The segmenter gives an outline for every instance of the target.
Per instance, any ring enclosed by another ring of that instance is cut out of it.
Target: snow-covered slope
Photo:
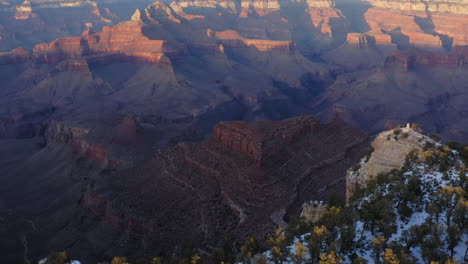
[[[466,167],[468,147],[460,144],[450,143],[450,147],[430,140],[421,149],[409,153],[401,168],[372,177],[367,183],[356,190],[354,196],[344,208],[331,207],[322,219],[315,223],[295,222],[285,230],[279,230],[267,243],[269,250],[255,256],[252,260],[257,263],[384,263],[432,263],[468,263],[468,180]]]

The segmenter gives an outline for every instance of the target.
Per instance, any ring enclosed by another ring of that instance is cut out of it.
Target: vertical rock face
[[[307,11],[315,28],[319,29],[321,33],[326,35],[331,38],[338,37],[336,36],[343,35],[347,30],[347,23],[343,15],[340,10],[335,8],[335,2],[331,0],[307,0],[308,7]]]
[[[430,0],[426,1],[410,0],[368,0],[373,5],[378,7],[395,9],[402,10],[424,11],[435,12],[445,12],[455,14],[460,14],[464,15],[468,14],[468,2],[465,0]]]
[[[468,49],[464,47],[456,47],[452,52],[447,54],[433,53],[416,49],[411,49],[404,51],[397,51],[387,57],[384,66],[388,68],[396,67],[404,71],[410,71],[416,69],[431,67],[439,67],[452,69],[457,68],[468,68]]]
[[[398,1],[378,0],[368,1],[373,7],[368,10],[365,15],[366,21],[376,35],[380,35],[380,29],[386,34],[392,36],[392,42],[396,43],[401,47],[406,47],[409,45],[413,45],[417,47],[436,50],[449,50],[453,47],[459,45],[467,45],[467,40],[468,30],[466,26],[468,13],[468,3],[465,1],[442,1],[438,0],[426,1],[410,1],[402,0]]]
[[[106,27],[100,32],[95,32],[91,30],[85,31],[81,37],[72,37],[59,39],[47,44],[39,44],[34,47],[32,55],[33,59],[40,63],[55,64],[68,59],[84,59],[90,61],[96,61],[100,59],[96,57],[115,59],[126,58],[129,60],[138,60],[153,63],[170,64],[169,60],[163,54],[178,52],[167,47],[164,40],[152,40],[145,36],[142,31],[142,24],[138,21],[130,21],[120,23],[114,27]],[[0,60],[11,61],[17,60],[24,54],[23,50],[15,50],[9,53],[0,54]],[[108,55],[115,55],[109,57]]]
[[[347,43],[352,46],[360,48],[364,48],[376,44],[373,42],[375,42],[373,38],[365,34],[361,33],[348,33],[347,38]]]
[[[20,20],[24,20],[28,19],[32,16],[38,16],[31,11],[33,11],[31,5],[30,1],[26,0],[20,6],[16,7],[16,13],[14,16],[14,18]]]
[[[300,216],[301,217],[305,218],[305,220],[313,223],[318,221],[324,214],[327,210],[328,206],[321,201],[310,201],[303,204],[302,209]]]
[[[100,29],[104,26],[113,25],[122,20],[127,19],[131,13],[137,8],[147,5],[148,0],[120,1],[115,1],[99,0],[95,1],[87,0],[57,0],[51,1],[35,0],[5,1],[0,2],[0,24],[13,34],[10,36],[6,36],[2,42],[0,39],[0,51],[5,51],[10,50],[19,46],[30,48],[36,44],[45,42],[49,42],[61,37],[75,36],[81,34],[79,33],[88,28]]]
[[[214,139],[220,142],[227,151],[237,152],[249,156],[254,162],[260,166],[263,160],[268,159],[269,156],[275,155],[278,150],[277,146],[294,143],[294,141],[298,140],[303,136],[309,133],[313,133],[314,128],[318,125],[318,121],[314,117],[308,116],[274,123],[270,122],[264,122],[260,121],[255,123],[250,123],[241,121],[223,122],[214,127]]]
[[[346,185],[346,196],[348,200],[351,198],[357,186],[364,186],[365,183],[379,174],[388,172],[392,170],[401,168],[406,157],[412,150],[420,151],[426,142],[426,141],[433,142],[432,139],[411,128],[409,124],[403,129],[398,128],[394,130],[386,131],[379,134],[371,144],[373,151],[363,158],[359,164],[347,172]]]

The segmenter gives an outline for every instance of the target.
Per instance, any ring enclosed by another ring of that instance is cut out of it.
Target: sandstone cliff
[[[362,159],[358,165],[348,170],[346,180],[346,196],[348,200],[351,198],[357,186],[363,187],[367,181],[375,177],[379,174],[388,172],[394,169],[400,169],[408,154],[412,151],[421,151],[426,141],[433,142],[432,139],[413,129],[408,124],[405,128],[401,129],[400,128],[380,133],[371,144],[372,150]]]
[[[468,1],[464,0],[430,0],[426,1],[414,0],[395,0],[368,0],[371,4],[377,7],[404,10],[420,11],[439,12],[445,12],[449,13],[456,14],[468,15]]]

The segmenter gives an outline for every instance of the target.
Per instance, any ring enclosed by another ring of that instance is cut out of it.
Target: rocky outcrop
[[[166,41],[160,40],[151,40],[143,35],[141,25],[136,22],[123,22],[114,27],[105,27],[102,32],[85,31],[81,37],[66,38],[57,40],[49,44],[42,44],[35,46],[33,52],[35,59],[42,63],[56,63],[62,59],[78,58],[86,56],[99,55],[109,53],[115,53],[122,56],[152,63],[158,63],[166,52],[170,53],[172,51],[164,47]]]
[[[421,48],[441,50],[439,49],[445,49],[450,50],[453,46],[460,45],[466,45],[466,37],[468,33],[465,24],[467,20],[468,12],[468,3],[461,1],[442,1],[438,0],[426,1],[398,1],[374,0],[369,2],[374,6],[365,13],[365,18],[374,33],[379,34],[379,29],[392,37],[392,42],[398,44],[401,49],[407,48],[411,45]]]
[[[21,20],[25,20],[30,18],[33,16],[37,16],[37,14],[34,14],[31,6],[31,2],[27,0],[17,7],[16,8],[16,13],[14,16],[15,19]]]
[[[241,11],[239,15],[241,18],[250,16],[249,15],[249,14],[254,12],[256,15],[263,16],[267,15],[272,12],[277,12],[281,9],[280,2],[277,0],[241,0]]]
[[[79,35],[83,30],[91,28],[99,31],[104,26],[114,25],[118,22],[128,18],[135,9],[147,5],[147,0],[137,0],[127,3],[120,1],[111,1],[71,0],[73,1],[63,0],[46,1],[40,0],[26,0],[22,1],[10,1],[0,4],[0,24],[14,35],[6,37],[0,44],[0,51],[6,51],[21,46],[25,47],[29,49],[38,43],[49,42],[55,39],[60,38]]]
[[[371,29],[367,34],[374,36],[376,39],[376,43],[380,45],[389,45],[396,44],[401,49],[405,49],[413,45],[413,46],[442,51],[443,47],[443,43],[440,37],[426,32],[416,23],[415,16],[426,17],[426,13],[413,13],[409,14],[398,10],[378,8],[370,8],[365,14],[366,21]]]
[[[261,52],[278,51],[286,54],[295,52],[295,43],[291,41],[281,41],[262,39],[250,39],[242,37],[236,31],[230,30],[220,32],[216,32],[212,35],[218,39],[219,39],[223,46],[223,48],[243,48],[252,46]]]
[[[411,128],[410,124],[407,124],[407,126],[403,128],[397,128],[393,130],[383,132],[378,135],[371,144],[372,150],[356,166],[348,170],[346,180],[346,196],[348,201],[351,198],[358,186],[363,187],[367,181],[375,177],[379,174],[388,172],[392,170],[401,168],[408,154],[412,151],[421,151],[426,141],[433,142],[432,139]]]
[[[269,156],[274,156],[278,150],[277,146],[292,144],[303,136],[313,132],[318,125],[318,121],[312,117],[301,117],[274,123],[261,121],[254,123],[242,122],[244,121],[223,122],[215,126],[213,136],[214,139],[220,142],[227,151],[235,152],[249,156],[259,167],[264,160],[268,160]]]
[[[411,71],[417,69],[431,67],[439,67],[452,69],[457,68],[464,68],[468,67],[468,49],[464,47],[458,47],[448,54],[433,53],[416,49],[412,49],[404,51],[395,52],[386,59],[384,66],[388,68],[395,68],[399,69],[403,71]]]
[[[287,211],[299,213],[304,202],[325,197],[330,189],[343,189],[343,165],[363,154],[367,140],[366,135],[345,124],[341,119],[335,119],[323,125],[310,115],[281,121],[268,121],[246,122],[236,121],[219,123],[215,128],[212,138],[196,144],[182,143],[157,155],[157,160],[151,170],[159,183],[168,178],[173,185],[171,189],[179,186],[191,192],[200,194],[202,200],[209,199],[206,192],[210,193],[212,189],[205,184],[215,184],[221,193],[222,204],[228,204],[237,219],[233,232],[238,237],[243,237],[248,233],[262,234],[283,223],[282,218]],[[171,193],[180,193],[174,189]],[[252,229],[254,221],[257,227]]]
[[[348,33],[347,38],[347,40],[346,40],[348,44],[354,47],[363,48],[375,45],[375,39],[370,36],[367,35],[362,33]]]
[[[171,7],[178,11],[182,11],[185,8],[209,8],[214,9],[218,7],[220,7],[229,10],[233,12],[237,12],[238,11],[235,2],[230,0],[178,0],[171,3]]]
[[[26,61],[31,57],[31,53],[26,50],[23,48],[17,48],[9,52],[0,53],[0,64],[12,64],[21,63]]]
[[[338,35],[344,35],[347,30],[348,24],[340,10],[335,8],[335,3],[331,0],[307,0],[307,5],[308,7],[307,12],[309,15],[312,23],[314,27],[318,29],[321,33],[331,38],[337,38]]]
[[[303,204],[301,214],[300,212],[300,217],[305,219],[306,221],[314,223],[318,221],[324,215],[328,208],[328,206],[321,201],[310,201]]]
[[[0,54],[0,63],[21,63],[31,58],[38,63],[56,64],[62,61],[71,60],[74,65],[78,67],[79,61],[85,60],[91,63],[99,62],[103,64],[108,58],[109,62],[114,62],[119,60],[130,61],[142,61],[150,63],[159,63],[171,69],[171,65],[170,61],[165,54],[171,55],[177,54],[178,50],[168,48],[165,40],[151,40],[143,35],[141,24],[138,22],[129,21],[131,22],[123,22],[114,27],[106,27],[100,32],[95,32],[91,30],[85,31],[81,37],[74,37],[59,39],[47,44],[37,44],[29,57],[24,49],[17,49],[7,53]]]
[[[154,145],[159,131],[147,125],[143,125],[135,118],[129,116],[95,123],[76,123],[49,121],[45,135],[48,139],[44,148],[38,150],[12,170],[0,176],[6,177],[14,190],[13,194],[2,192],[1,198],[19,194],[27,202],[23,208],[25,217],[35,213],[38,205],[54,203],[60,206],[35,218],[36,230],[30,231],[31,237],[40,237],[43,242],[41,247],[34,245],[31,256],[43,255],[57,247],[66,247],[68,253],[92,263],[98,258],[105,258],[109,255],[125,255],[132,258],[162,249],[166,252],[179,252],[176,246],[184,248],[191,245],[179,242],[188,239],[193,246],[207,249],[217,245],[217,238],[225,233],[230,233],[235,241],[243,241],[249,235],[266,235],[285,223],[283,218],[287,212],[296,214],[300,212],[304,202],[312,200],[324,200],[331,191],[344,193],[344,179],[346,168],[358,161],[367,147],[367,135],[347,125],[338,119],[325,123],[319,123],[315,118],[308,116],[279,121],[245,122],[224,122],[216,126],[213,137],[197,143],[181,142],[167,149],[156,151]],[[273,155],[264,152],[261,165],[254,162],[251,155],[236,147],[234,143],[240,134],[252,141],[260,137],[276,144],[260,150],[271,151]],[[16,179],[28,179],[36,184],[18,189],[22,184]],[[42,164],[40,173],[31,175],[29,170]],[[66,225],[61,221],[50,221],[58,217],[65,219]],[[52,191],[44,191],[44,186],[54,186]],[[117,246],[114,241],[124,241]],[[6,176],[17,175],[15,179]]]
[[[410,0],[398,0],[394,1],[386,0],[368,0],[373,6],[385,8],[404,10],[420,11],[439,12],[443,12],[455,14],[468,15],[468,2],[465,0],[430,0],[426,1]]]

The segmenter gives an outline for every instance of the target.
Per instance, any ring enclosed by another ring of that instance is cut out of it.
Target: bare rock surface
[[[400,128],[380,133],[376,137],[371,144],[372,149],[372,153],[370,153],[359,163],[358,167],[349,170],[347,175],[346,184],[346,196],[349,199],[355,191],[356,185],[364,186],[366,182],[381,173],[387,173],[394,169],[400,169],[403,165],[404,161],[409,153],[412,151],[416,151],[420,152],[426,142],[434,143],[434,140],[411,128],[409,124],[401,130]]]

